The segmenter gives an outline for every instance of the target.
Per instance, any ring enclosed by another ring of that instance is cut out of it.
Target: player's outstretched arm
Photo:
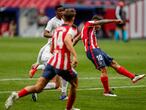
[[[119,24],[123,22],[122,20],[116,19],[106,19],[104,20],[100,20],[95,22],[93,25],[100,25],[110,23],[118,23]]]
[[[71,37],[73,37],[69,34],[67,34],[64,40],[64,42],[67,48],[73,56],[72,66],[75,68],[76,67],[78,63],[77,59],[77,55],[75,49],[74,49]]]

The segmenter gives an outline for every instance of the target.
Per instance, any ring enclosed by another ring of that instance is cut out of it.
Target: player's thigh
[[[46,85],[48,83],[48,79],[44,78],[45,77],[40,77],[35,85],[36,89],[39,90],[43,89]]]
[[[73,69],[69,69],[71,70],[56,70],[58,75],[60,76],[65,80],[69,82],[72,82],[70,81],[75,80],[75,83],[77,83],[76,79],[77,81],[77,72]]]
[[[42,76],[44,78],[48,81],[49,81],[55,77],[56,75],[54,68],[55,67],[50,66],[52,65],[47,65],[44,70]]]
[[[60,78],[61,77],[57,75],[52,79],[53,83],[54,81],[56,85],[56,88],[60,87],[61,83]]]
[[[112,61],[113,63],[113,58],[103,51],[102,50],[102,55],[105,62],[106,66],[111,66]]]
[[[99,69],[103,67],[106,67],[107,66],[105,62],[105,60],[103,56],[102,52],[100,48],[98,48],[91,50],[91,52],[92,60],[97,69]]]
[[[98,68],[99,64],[98,66],[98,62],[96,58],[96,54],[95,53],[94,54],[92,50],[88,50],[86,53],[88,59],[94,64],[95,68]]]

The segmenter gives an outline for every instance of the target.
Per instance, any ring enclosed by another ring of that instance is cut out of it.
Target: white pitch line
[[[136,86],[120,86],[110,87],[113,88],[120,89],[133,88],[145,88],[146,86],[146,85],[138,85]],[[81,89],[77,89],[77,91],[89,91],[98,90],[102,90],[104,88],[79,88]],[[13,92],[14,91],[0,91],[0,94],[5,94]],[[50,91],[59,91],[57,90],[47,90]]]
[[[18,81],[31,80],[37,80],[37,78],[3,78],[5,79],[0,79],[0,81]]]
[[[146,85],[139,85],[135,86],[121,86],[117,87],[119,86],[113,87],[109,87],[111,88],[115,88],[113,89],[117,88],[115,89],[120,89],[133,88],[139,88],[146,87]],[[104,88],[81,88],[79,89],[78,90],[78,91],[82,91],[87,90],[89,91],[92,90],[90,91],[95,90],[102,90]]]
[[[31,80],[37,80],[39,78],[3,78],[5,79],[0,79],[1,82],[6,81],[18,81]],[[101,79],[98,77],[83,77],[79,78],[79,80],[88,80]],[[128,79],[125,77],[109,77],[109,79]]]

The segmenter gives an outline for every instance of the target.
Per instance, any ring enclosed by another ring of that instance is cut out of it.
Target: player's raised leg
[[[111,67],[116,70],[119,74],[123,75],[131,79],[133,83],[135,83],[141,79],[142,79],[146,76],[144,75],[146,74],[136,75],[130,72],[124,67],[120,65],[119,65],[114,59],[111,64]]]

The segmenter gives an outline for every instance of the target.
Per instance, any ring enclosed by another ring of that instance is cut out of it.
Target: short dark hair
[[[56,7],[55,5],[55,10],[56,12],[58,8],[65,8],[61,5],[57,5]]]
[[[97,15],[94,15],[92,18],[92,20],[102,20],[103,18]]]
[[[64,14],[64,21],[71,21],[72,19],[76,14],[76,12],[74,8],[67,8],[69,9],[65,9]]]

